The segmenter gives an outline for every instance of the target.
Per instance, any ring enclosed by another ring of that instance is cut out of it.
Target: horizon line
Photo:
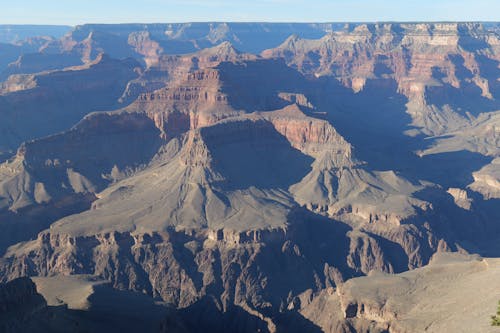
[[[250,20],[246,21],[233,21],[215,20],[213,21],[197,20],[191,21],[171,21],[159,22],[160,21],[145,22],[92,22],[73,24],[27,23],[10,23],[4,24],[0,23],[0,26],[31,26],[74,27],[86,25],[151,25],[174,24],[209,24],[213,23],[220,24],[226,23],[227,24],[306,24],[369,24],[392,23],[407,24],[430,23],[500,23],[500,21],[488,20],[412,20],[404,21],[392,20],[370,21],[254,21]]]

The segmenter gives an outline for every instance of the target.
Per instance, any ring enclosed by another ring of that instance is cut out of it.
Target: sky
[[[143,23],[224,21],[229,22],[249,21],[268,22],[355,22],[394,21],[500,21],[500,0],[356,0],[154,0],[0,0],[0,24],[54,24],[75,25],[85,23]]]

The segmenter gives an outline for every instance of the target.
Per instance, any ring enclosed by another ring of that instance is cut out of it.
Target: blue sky
[[[371,21],[500,21],[500,0],[418,0],[414,1],[402,0],[271,0],[99,0],[3,0],[0,9],[0,24],[65,24],[74,25],[84,23],[170,22],[213,21],[265,21],[298,22]]]

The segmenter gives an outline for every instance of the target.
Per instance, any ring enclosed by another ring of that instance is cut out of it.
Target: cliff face
[[[93,111],[110,109],[117,106],[117,101],[124,89],[128,81],[136,76],[134,69],[138,64],[134,61],[119,61],[103,56],[93,63],[86,66],[60,71],[50,72],[30,76],[20,80],[23,84],[17,84],[14,80],[5,81],[0,98],[0,113],[2,117],[0,151],[13,150],[24,141],[64,130],[76,123],[84,116]],[[15,87],[10,86],[11,82]]]
[[[375,270],[393,274],[424,266],[436,252],[452,251],[497,253],[492,240],[497,238],[498,197],[497,72],[498,37],[478,24],[435,24],[400,24],[350,25],[317,39],[306,40],[293,35],[285,43],[258,56],[240,52],[225,40],[241,45],[231,33],[235,26],[214,24],[207,35],[190,35],[205,26],[160,25],[132,26],[81,26],[57,42],[45,43],[42,53],[49,64],[63,54],[78,58],[79,66],[29,75],[13,75],[1,84],[0,108],[5,150],[11,150],[24,140],[13,157],[0,165],[0,222],[2,226],[0,280],[9,281],[20,276],[87,275],[110,282],[113,288],[144,293],[172,305],[172,317],[165,318],[162,328],[198,329],[192,318],[217,330],[308,331],[321,328],[335,332],[384,332],[399,318],[396,310],[349,295],[349,280]],[[99,53],[111,48],[113,57],[131,56],[142,61],[116,60]],[[187,50],[180,56],[166,51],[173,46]]]
[[[487,317],[484,309],[476,303],[479,299],[458,291],[467,285],[482,281],[497,270],[497,261],[493,259],[486,259],[447,254],[438,254],[428,267],[399,275],[391,276],[376,273],[370,276],[350,281],[337,290],[337,292],[344,317],[354,322],[369,321],[392,332],[410,332],[425,329],[432,332],[437,332],[451,328],[459,330],[480,329],[486,331],[492,330],[487,320],[483,321],[482,317]],[[434,299],[434,294],[439,295],[441,302],[435,306],[431,314],[426,309],[426,305]],[[486,291],[481,302],[494,306],[495,300],[489,298]],[[405,301],[409,295],[412,300],[411,304]],[[450,304],[456,304],[456,307],[450,308]]]
[[[0,80],[6,79],[11,72],[9,68],[11,63],[19,62],[19,58],[26,54],[37,54],[40,48],[42,48],[49,43],[55,39],[48,37],[36,37],[37,35],[32,35],[25,39],[21,40],[14,41],[12,40],[8,41],[4,41],[0,43],[0,48],[1,52],[0,59]]]
[[[353,193],[345,197],[343,191],[300,197],[302,186],[294,185],[314,176],[315,158],[326,172],[344,170],[353,174],[346,177],[356,184],[360,181],[360,164],[352,155],[351,147],[327,121],[309,117],[296,105],[281,110],[248,114],[219,121],[212,125],[191,129],[162,148],[152,164],[141,172],[117,182],[98,194],[90,210],[61,219],[39,235],[37,240],[8,250],[0,274],[6,280],[25,275],[90,274],[112,281],[114,288],[145,292],[187,311],[208,298],[212,298],[223,314],[239,309],[266,322],[265,326],[271,331],[286,324],[279,310],[296,306],[300,294],[311,288],[316,291],[335,286],[353,276],[365,274],[374,269],[390,272],[397,272],[426,263],[431,254],[447,242],[419,223],[409,226],[399,225],[401,220],[391,221],[393,212],[375,215],[358,208],[358,220],[347,218],[350,207],[360,200],[366,200],[374,206],[380,205],[379,197]],[[411,197],[414,188],[394,175],[389,177],[372,174],[372,182],[360,185],[367,191],[379,191],[386,200],[403,197],[412,205],[420,201]],[[316,200],[335,200],[342,199],[342,215],[324,208]],[[81,123],[82,129],[101,128],[99,118],[105,115],[96,115]],[[127,124],[139,116],[122,111],[117,114]],[[337,175],[324,179],[324,186],[331,188],[336,184]],[[387,184],[405,190],[405,194],[379,187]],[[407,213],[416,218],[416,211]],[[395,204],[387,209],[401,208]],[[340,216],[345,222],[335,221]]]
[[[18,249],[6,255],[13,263],[3,268],[2,275],[12,277],[21,275],[80,274],[91,273],[111,281],[115,288],[140,291],[161,299],[180,308],[186,308],[206,297],[212,297],[226,310],[235,305],[245,307],[269,317],[277,316],[279,307],[289,307],[294,302],[294,297],[310,288],[316,291],[335,286],[356,273],[357,263],[345,260],[339,253],[347,254],[360,246],[345,237],[346,226],[340,223],[336,225],[327,224],[319,218],[304,212],[296,212],[290,219],[291,226],[285,230],[265,231],[243,234],[231,233],[227,228],[214,239],[202,231],[176,232],[172,229],[161,232],[145,233],[112,232],[83,236],[75,236],[53,231],[41,234],[38,239],[23,249]],[[366,269],[383,269],[391,271],[400,259],[395,257],[377,262],[370,257],[370,251],[360,252],[357,257],[367,264]],[[386,246],[372,238],[372,247],[380,247],[380,251],[388,251]],[[326,232],[331,237],[327,240],[320,234]]]
[[[471,189],[482,194],[484,198],[489,199],[500,199],[500,173],[499,171],[500,159],[496,157],[492,162],[473,174],[474,182],[469,185]]]
[[[26,28],[21,33],[16,27],[8,26],[9,31],[2,30],[6,37],[1,40],[3,52],[0,61],[0,79],[5,79],[12,74],[32,74],[43,70],[62,69],[68,66],[73,66],[92,61],[102,52],[118,59],[132,57],[149,67],[156,65],[162,56],[176,54],[188,54],[227,42],[234,44],[240,50],[257,54],[263,50],[277,45],[287,38],[290,34],[295,33],[307,38],[319,38],[329,31],[342,28],[343,24],[288,24],[244,23],[180,23],[178,24],[136,24],[110,25],[87,24],[78,26],[73,29],[66,27],[38,27],[40,34],[44,30],[51,31],[53,35],[37,34],[35,29]],[[46,36],[41,43],[42,39],[35,36]],[[64,36],[60,31],[68,31]],[[13,35],[17,29],[17,35]]]
[[[498,107],[493,100],[498,94],[495,65],[499,60],[499,39],[497,34],[484,28],[478,24],[435,23],[437,24],[385,24],[359,25],[351,31],[334,32],[318,40],[307,40],[291,37],[278,48],[264,51],[262,56],[285,58],[289,65],[310,76],[332,76],[355,92],[362,91],[369,80],[379,85],[388,80],[394,80],[397,84],[397,92],[408,98],[406,111],[412,118],[412,125],[427,134],[435,134],[454,129],[468,122],[467,112],[474,115],[479,103],[487,111]]]
[[[0,285],[0,327],[3,332],[15,332],[29,327],[26,323],[33,320],[46,308],[47,304],[44,298],[39,294],[37,292],[35,284],[27,277],[16,279],[5,284]]]
[[[96,199],[95,195],[110,184],[128,176],[147,165],[164,141],[160,137],[160,132],[149,118],[140,114],[115,114],[99,113],[88,116],[72,129],[63,133],[24,143],[18,150],[14,158],[0,166],[0,216],[4,221],[5,232],[0,242],[2,250],[7,246],[19,241],[28,239],[49,226],[53,221],[66,215],[75,213],[88,208],[91,202]]]
[[[225,311],[237,306],[270,319],[272,325],[279,325],[279,308],[293,306],[298,294],[312,287],[318,291],[328,286],[334,286],[351,276],[368,273],[372,269],[394,272],[425,263],[438,246],[435,236],[418,227],[412,229],[373,214],[369,216],[358,207],[359,219],[351,225],[331,219],[349,214],[348,209],[361,199],[379,206],[379,197],[362,198],[357,192],[345,197],[341,191],[300,197],[301,189],[300,182],[315,176],[315,158],[326,173],[338,170],[356,170],[359,164],[352,155],[351,147],[327,121],[308,117],[296,105],[281,110],[248,114],[189,130],[160,149],[155,161],[147,168],[110,186],[102,192],[86,189],[98,197],[91,209],[80,214],[65,217],[40,234],[37,240],[6,252],[1,274],[6,280],[25,275],[92,274],[112,281],[115,288],[146,292],[180,308],[189,308],[206,297],[215,297]],[[148,117],[122,111],[114,115],[97,114],[87,118],[73,130],[88,134],[118,127],[103,124],[102,117],[116,118],[129,134],[131,125],[139,118],[147,124]],[[411,194],[415,189],[398,179],[372,174],[373,183],[359,185],[368,191],[380,191],[387,200],[403,196],[413,204]],[[341,200],[342,215],[324,208],[317,200]],[[396,194],[380,187],[380,182],[401,188],[408,187],[406,194]],[[28,162],[41,159],[30,157],[31,147],[27,146],[23,154]],[[327,188],[335,187],[337,176],[324,180]],[[354,173],[347,178],[357,184],[360,171],[344,171]],[[92,181],[91,175],[81,168],[81,175]],[[357,222],[365,226],[363,230],[356,226]],[[391,230],[391,234],[382,234],[382,230]],[[389,255],[393,246],[399,250]],[[65,135],[67,144],[71,132]],[[139,126],[139,134],[146,129]],[[32,151],[43,153],[41,148]],[[284,284],[272,281],[289,281]]]

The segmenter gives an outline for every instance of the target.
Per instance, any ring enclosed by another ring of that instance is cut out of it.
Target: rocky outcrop
[[[97,113],[87,117],[72,129],[63,133],[28,142],[22,145],[13,159],[0,165],[0,216],[4,223],[4,236],[0,240],[0,247],[3,251],[5,247],[34,236],[40,231],[48,227],[54,220],[89,208],[91,202],[96,199],[96,194],[109,185],[138,171],[147,166],[164,142],[160,136],[160,132],[149,118],[140,114],[118,113],[113,114]]]
[[[118,106],[117,101],[128,81],[137,76],[135,69],[139,64],[132,60],[119,61],[113,60],[106,56],[101,56],[96,62],[82,67],[72,68],[67,70],[50,72],[36,75],[21,85],[24,90],[13,91],[0,96],[0,114],[3,120],[0,125],[1,130],[0,151],[15,149],[24,141],[47,135],[65,130],[76,123],[87,114],[93,111],[102,111]],[[14,81],[8,81],[12,83],[18,88],[7,87],[6,91],[19,89],[19,84]]]
[[[468,197],[468,195],[466,191],[458,188],[449,188],[447,192],[448,193],[452,196],[456,205],[464,209],[468,210],[470,209],[472,204],[472,200]]]
[[[0,84],[0,94],[6,94],[19,91],[36,88],[37,83],[34,75],[11,75],[6,81]]]
[[[285,227],[281,229],[255,230],[245,231],[238,231],[227,229],[223,229],[209,230],[207,237],[209,240],[218,241],[222,241],[229,244],[234,244],[257,243],[261,242],[265,243],[275,241],[284,241],[290,237],[289,232]]]
[[[491,64],[498,63],[499,59],[498,37],[494,32],[486,30],[479,24],[468,23],[418,24],[405,24],[391,23],[360,25],[349,31],[333,32],[318,40],[305,40],[292,36],[278,48],[263,51],[262,55],[267,58],[272,57],[285,58],[289,65],[312,77],[333,76],[355,92],[361,92],[371,80],[375,84],[388,79],[397,81],[397,92],[405,95],[408,100],[407,109],[413,120],[412,125],[419,127],[426,134],[434,134],[455,129],[467,123],[463,108],[468,105],[458,91],[466,92],[468,100],[472,99],[488,108],[498,91],[498,84],[492,76]],[[488,50],[488,56],[483,55],[484,50]],[[457,109],[458,104],[462,105],[462,110]],[[472,106],[468,111],[473,112]]]
[[[353,164],[352,148],[330,123],[324,120],[308,116],[301,109],[297,104],[291,104],[283,109],[276,111],[264,113],[256,113],[270,121],[278,132],[282,134],[294,147],[312,156],[317,157],[326,150],[330,151],[338,156],[336,160],[337,165],[347,166]]]
[[[24,309],[28,310],[28,306],[31,311],[35,312],[46,306],[46,302],[41,295],[37,293],[35,284],[28,278],[18,278],[5,284],[0,287],[0,310],[4,316],[8,312],[12,313]]]
[[[222,84],[219,70],[215,67],[223,61],[242,61],[252,56],[239,53],[226,43],[219,46],[186,56],[162,56],[158,65],[150,67],[135,83],[131,83],[122,97],[124,99],[129,99],[136,95],[138,99],[126,109],[131,112],[144,112],[155,121],[156,125],[163,133],[164,137],[171,138],[190,129],[211,125],[222,119],[239,114],[228,104],[227,95],[221,88]],[[163,73],[159,77],[156,73]]]
[[[0,285],[0,329],[4,332],[15,332],[28,327],[27,323],[34,320],[47,306],[45,299],[37,292],[35,284],[28,278],[18,278],[4,284]]]
[[[479,298],[461,293],[464,287],[472,283],[481,281],[498,270],[496,260],[470,257],[457,254],[439,254],[429,265],[423,268],[397,275],[388,275],[375,272],[367,277],[353,279],[337,288],[336,295],[324,295],[320,297],[328,299],[331,311],[337,311],[339,305],[344,317],[356,327],[362,326],[364,322],[371,322],[373,326],[385,329],[386,332],[411,332],[423,330],[435,332],[452,327],[457,330],[480,329],[489,331],[486,311],[480,304],[494,305],[495,300],[489,297]],[[432,314],[427,310],[427,306],[433,304]],[[435,296],[439,296],[440,302],[435,301]],[[313,309],[304,309],[309,313]]]
[[[24,140],[14,157],[0,166],[0,221],[2,225],[0,277],[5,282],[21,276],[86,275],[109,282],[116,292],[140,292],[171,305],[173,317],[164,319],[164,329],[197,329],[189,317],[215,330],[312,331],[320,328],[336,332],[378,332],[396,330],[402,311],[375,295],[373,300],[349,288],[352,278],[377,272],[399,273],[426,265],[434,253],[453,250],[470,251],[477,249],[492,251],[482,240],[497,236],[494,179],[497,153],[496,111],[496,94],[497,37],[476,24],[348,24],[343,31],[332,32],[318,40],[305,40],[293,35],[279,48],[264,52],[262,58],[237,51],[229,42],[232,25],[212,24],[209,36],[187,41],[183,25],[109,26],[80,26],[61,40],[44,45],[44,53],[73,55],[84,65],[36,74],[11,76],[2,86],[0,117],[4,109],[5,149],[11,149]],[[112,47],[114,57],[132,56],[143,61],[144,69],[134,60],[114,60],[100,53]],[[168,51],[179,40],[187,50],[182,56]],[[76,123],[72,129],[33,140],[25,140],[64,129]],[[424,138],[416,134],[434,134],[448,132],[446,136]],[[407,289],[405,276],[393,283]],[[330,305],[336,310],[330,321],[326,316]],[[483,193],[486,201],[473,192]]]
[[[111,282],[114,288],[138,291],[161,299],[183,311],[188,311],[201,301],[211,299],[219,306],[222,313],[231,313],[235,307],[269,322],[268,327],[282,325],[280,311],[284,308],[299,310],[301,304],[296,297],[310,288],[315,292],[338,285],[354,273],[350,268],[360,264],[341,256],[352,251],[367,266],[362,270],[383,269],[392,265],[389,259],[381,266],[371,261],[370,252],[358,251],[356,244],[345,238],[346,227],[339,222],[326,221],[303,211],[292,216],[288,230],[240,232],[194,229],[178,232],[173,229],[145,234],[124,232],[114,232],[83,236],[75,236],[61,233],[55,229],[42,233],[37,240],[10,251],[2,263],[2,276],[6,279],[24,275],[39,276],[89,274]]]
[[[482,194],[485,199],[500,199],[500,166],[500,158],[496,158],[489,164],[482,169],[474,173],[473,174],[474,182],[468,187],[473,190]]]

